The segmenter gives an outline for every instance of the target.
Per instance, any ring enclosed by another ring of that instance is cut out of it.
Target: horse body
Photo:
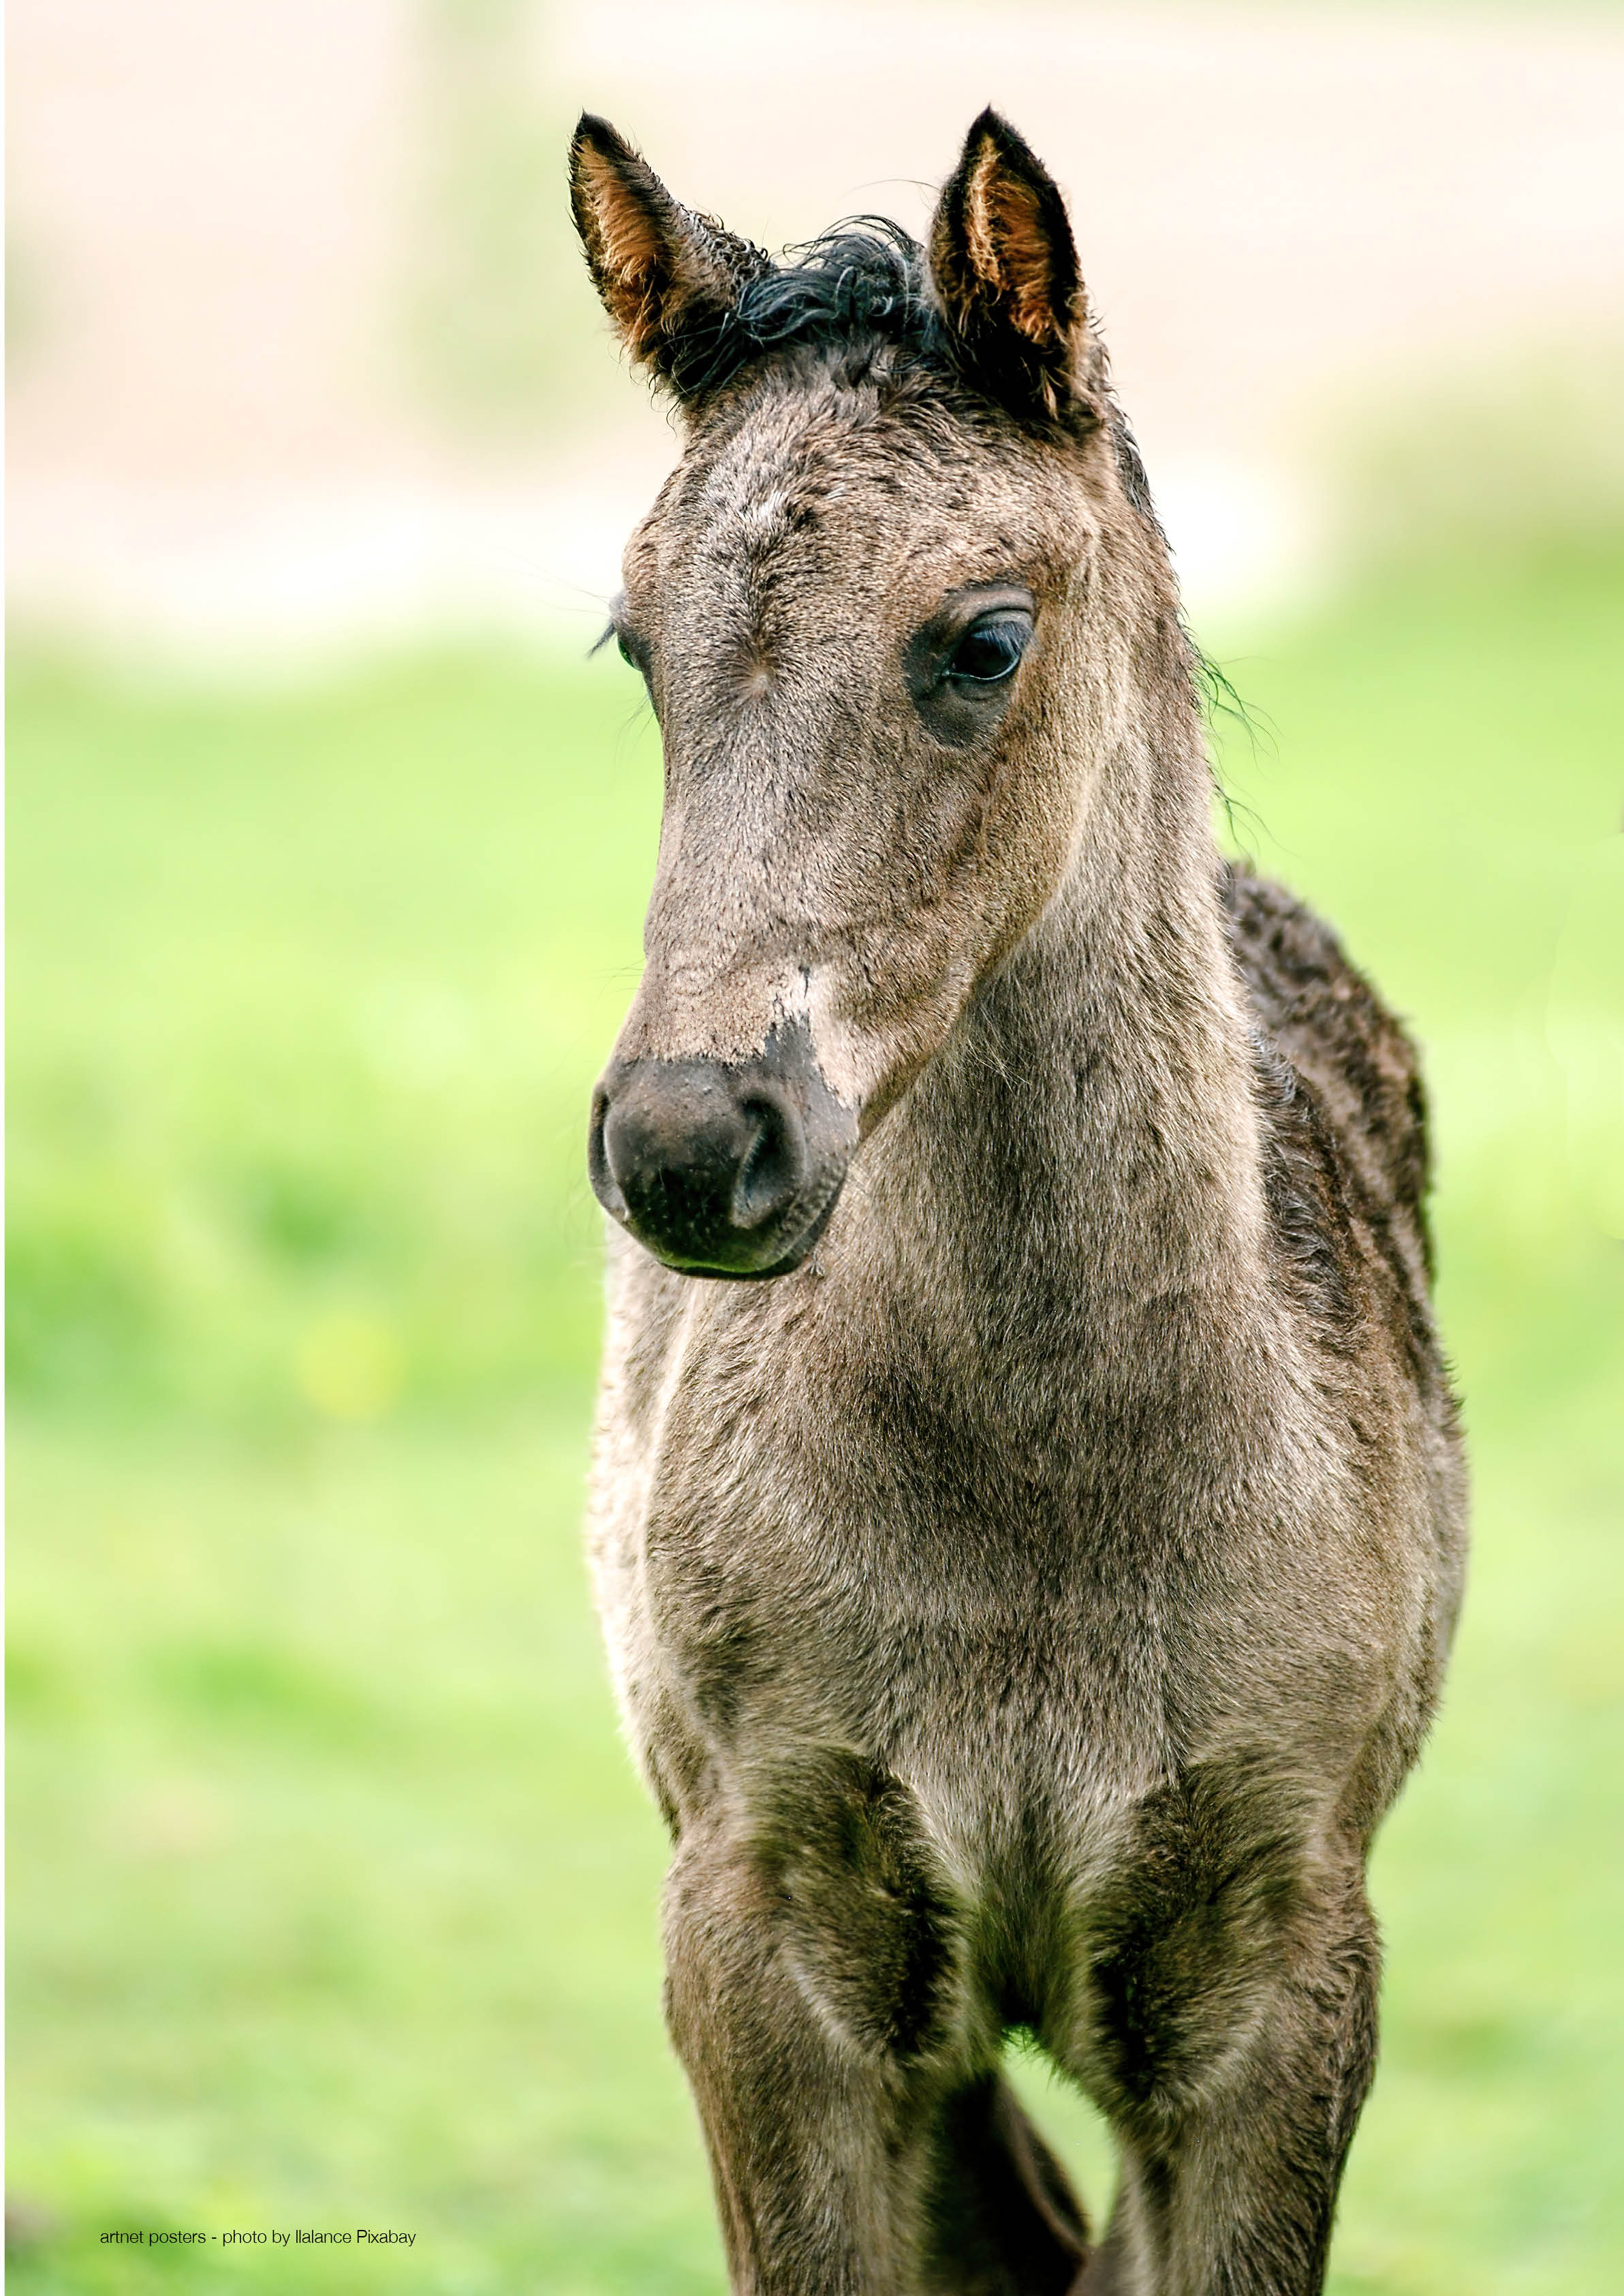
[[[1362,1878],[1372,1833],[1418,1751],[1458,1603],[1462,1502],[1454,1416],[1426,1303],[1424,1120],[1412,1050],[1322,927],[1274,889],[1218,863],[1188,654],[1163,550],[1054,234],[1057,195],[1009,130],[980,122],[944,201],[931,265],[958,365],[919,357],[909,326],[794,327],[718,381],[716,307],[745,311],[774,286],[753,251],[685,214],[610,130],[583,123],[576,199],[595,277],[633,348],[693,399],[689,452],[629,552],[622,644],[648,675],[667,742],[668,796],[644,982],[595,1110],[594,1180],[618,1222],[594,1481],[593,1564],[622,1709],[676,1849],[665,1905],[668,2018],[704,2120],[734,2286],[767,2296],[946,2291],[1310,2292],[1321,2284],[1338,2176],[1374,2062],[1377,1948]],[[1023,2029],[1106,2112],[1122,2152],[1122,2190],[1103,2242],[999,2076],[1002,2050]],[[999,392],[988,390],[993,323],[954,278],[980,247],[1021,325]],[[1040,290],[1061,317],[1045,370],[1029,319]]]

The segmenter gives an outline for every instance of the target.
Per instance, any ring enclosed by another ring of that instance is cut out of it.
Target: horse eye
[[[947,676],[979,685],[994,685],[1010,676],[1020,663],[1031,635],[1031,623],[1025,615],[1004,613],[976,622],[964,633],[947,667]]]
[[[650,656],[646,645],[637,635],[619,626],[611,626],[616,647],[622,660],[647,681],[650,671]]]
[[[612,616],[589,650],[590,656],[595,657],[612,640],[623,662],[646,675],[647,663],[646,655],[637,640],[630,636]]]

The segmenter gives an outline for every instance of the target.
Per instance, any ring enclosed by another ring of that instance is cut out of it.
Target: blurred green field
[[[146,2287],[714,2292],[721,2276],[700,2146],[660,2029],[654,1909],[662,1844],[617,1741],[577,1546],[597,1312],[597,1222],[580,1160],[586,1094],[631,988],[658,810],[658,752],[625,672],[483,652],[400,662],[300,693],[178,693],[36,654],[13,663],[11,706],[12,2193],[31,2213],[12,2270],[29,2296]],[[1475,1573],[1450,1695],[1428,1759],[1382,1842],[1374,1889],[1389,1941],[1384,2058],[1346,2187],[1333,2284],[1341,2296],[1587,2296],[1624,2284],[1624,1288],[1607,1002],[1623,906],[1624,556],[1594,553],[1498,569],[1441,563],[1389,577],[1230,671],[1255,729],[1219,720],[1237,833],[1327,909],[1426,1043],[1436,1103],[1442,1314],[1465,1395],[1477,1487]],[[114,2251],[110,2227],[356,2228],[414,2230],[412,2249]],[[1099,2131],[1058,2095],[1042,2105],[1103,2198]]]

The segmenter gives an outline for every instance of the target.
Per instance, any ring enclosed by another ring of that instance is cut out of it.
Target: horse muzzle
[[[685,1275],[718,1278],[767,1279],[792,1271],[811,1250],[834,1208],[857,1136],[857,1115],[833,1094],[819,1070],[806,1023],[800,1021],[774,1027],[760,1053],[736,1063],[708,1058],[613,1060],[594,1095],[587,1161],[594,1191],[605,1210],[654,1256]]]

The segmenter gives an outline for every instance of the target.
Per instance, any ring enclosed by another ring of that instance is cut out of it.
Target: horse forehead
[[[828,494],[828,476],[823,458],[808,442],[780,443],[775,451],[763,452],[759,445],[742,439],[709,471],[693,503],[688,543],[708,556],[759,563],[808,528],[808,512]]]
[[[762,570],[788,553],[839,558],[849,539],[854,563],[868,558],[880,517],[889,509],[895,521],[901,495],[897,481],[905,455],[864,430],[857,411],[832,403],[806,407],[779,408],[742,427],[704,471],[680,518],[685,552],[742,570]]]

